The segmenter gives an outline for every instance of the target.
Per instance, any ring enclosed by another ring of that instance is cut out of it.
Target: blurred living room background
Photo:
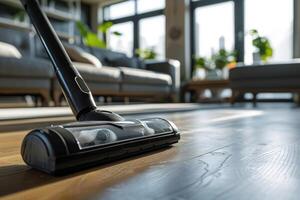
[[[41,5],[66,49],[71,59],[91,89],[98,104],[122,104],[152,102],[166,102],[228,103],[245,102],[292,102],[299,103],[300,85],[300,60],[295,59],[300,56],[300,0],[122,0],[39,0]],[[18,0],[0,0],[0,107],[25,107],[62,106],[66,105],[64,98],[47,55],[27,16]]]

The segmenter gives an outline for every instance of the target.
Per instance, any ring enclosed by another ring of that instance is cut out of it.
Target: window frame
[[[195,28],[196,26],[195,21],[196,17],[195,14],[195,10],[200,7],[231,1],[234,3],[234,22],[235,32],[234,30],[235,36],[235,49],[239,53],[237,59],[238,62],[244,62],[245,50],[245,0],[204,0],[194,1],[190,0],[190,23],[191,31],[190,35],[191,47],[191,56],[192,66],[194,65],[194,61],[193,56],[194,56],[196,52],[195,35]],[[295,36],[296,30],[295,32],[296,26],[296,9],[297,9],[295,5],[297,0],[293,0],[294,8],[293,12],[294,17],[293,28],[293,41],[295,41],[296,35]],[[295,42],[293,42],[292,53],[293,57],[295,57],[295,50],[296,46]]]
[[[159,16],[165,16],[165,8],[157,10],[147,12],[138,14],[138,0],[133,0],[134,2],[135,7],[134,10],[134,15],[129,16],[116,19],[108,20],[105,19],[105,9],[113,5],[128,1],[130,0],[124,0],[118,2],[107,5],[106,5],[101,9],[103,10],[102,15],[103,22],[111,22],[114,24],[118,24],[128,22],[133,22],[133,46],[133,50],[132,48],[133,53],[132,55],[136,56],[136,54],[135,50],[139,48],[140,46],[139,37],[140,31],[139,25],[139,21],[143,19],[148,18]],[[107,42],[107,38],[104,36],[105,41]]]
[[[237,60],[241,63],[244,59],[244,0],[204,0],[194,1],[190,0],[190,22],[191,32],[190,36],[191,42],[191,55],[192,67],[194,64],[194,56],[196,53],[196,37],[195,33],[196,21],[196,9],[198,8],[216,4],[228,2],[233,2],[234,4],[234,49],[238,51],[239,53],[237,56]]]

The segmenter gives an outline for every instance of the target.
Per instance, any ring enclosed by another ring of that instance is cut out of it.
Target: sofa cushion
[[[120,67],[122,74],[123,82],[126,83],[144,84],[157,85],[170,85],[172,84],[172,80],[170,76],[168,75],[150,71],[139,69],[135,69],[123,67]]]
[[[109,64],[109,65],[114,67],[118,67],[122,66],[132,68],[139,68],[138,63],[136,59],[137,58],[130,58],[124,55],[124,56],[107,57],[106,60]]]
[[[4,57],[0,57],[0,77],[18,77],[39,78],[52,78],[54,74],[51,63],[43,59],[25,57],[18,59],[19,58]]]
[[[21,58],[22,56],[21,54],[16,47],[10,44],[4,42],[0,42],[0,56],[5,57]]]
[[[145,63],[141,60],[137,58],[129,58],[126,54],[118,52],[112,51],[108,49],[94,48],[82,47],[84,50],[89,52],[95,56],[100,60],[103,65],[108,66],[119,67],[121,66],[133,68],[145,68]]]
[[[102,67],[102,64],[97,57],[96,57],[80,48],[75,46],[72,46],[68,44],[64,44],[66,51],[70,57],[72,61],[77,62],[90,64],[96,67]]]
[[[82,76],[86,81],[103,82],[119,83],[121,80],[121,73],[119,69],[117,68],[110,67],[106,67],[104,66],[100,68],[96,68],[92,65],[84,63],[73,62],[74,65],[78,70]]]
[[[289,63],[283,63],[271,64],[252,66],[238,67],[230,71],[230,78],[231,80],[250,79],[257,79],[274,78],[295,77],[299,77],[300,79],[300,62],[291,62]]]
[[[50,91],[51,85],[51,79],[39,78],[16,77],[0,77],[0,89],[10,89],[5,92],[11,92],[12,94],[17,93],[26,93],[31,93],[29,94],[37,93],[37,90],[46,90]],[[19,89],[20,92],[18,92],[15,90],[13,89]]]
[[[111,66],[109,62],[107,61],[113,59],[117,57],[125,56],[125,54],[120,53],[111,51],[111,50],[99,48],[95,48],[83,46],[80,47],[85,51],[90,53],[99,59],[104,66]]]

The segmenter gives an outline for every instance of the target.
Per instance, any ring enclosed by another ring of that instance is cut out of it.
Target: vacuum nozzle
[[[78,114],[78,120],[81,121],[123,121],[124,119],[124,118],[117,114],[109,111],[101,110],[97,108],[96,109],[90,110],[89,110],[86,112],[82,112]]]
[[[24,161],[32,167],[50,174],[63,174],[68,173],[99,164],[138,154],[168,146],[172,144],[177,143],[180,137],[176,126],[172,123],[166,120],[158,118],[128,121],[110,122],[79,122],[58,126],[53,126],[32,131],[26,136],[22,144],[21,153]]]

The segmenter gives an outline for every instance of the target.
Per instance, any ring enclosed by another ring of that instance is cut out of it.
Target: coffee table
[[[191,80],[184,85],[183,88],[182,93],[183,91],[183,96],[184,98],[187,93],[190,93],[192,97],[192,99],[198,102],[209,101],[217,102],[228,101],[228,99],[221,99],[219,96],[220,92],[224,90],[225,89],[230,89],[229,84],[229,80]],[[213,98],[209,99],[205,98],[203,98],[203,94],[206,89],[208,89],[212,92]]]

